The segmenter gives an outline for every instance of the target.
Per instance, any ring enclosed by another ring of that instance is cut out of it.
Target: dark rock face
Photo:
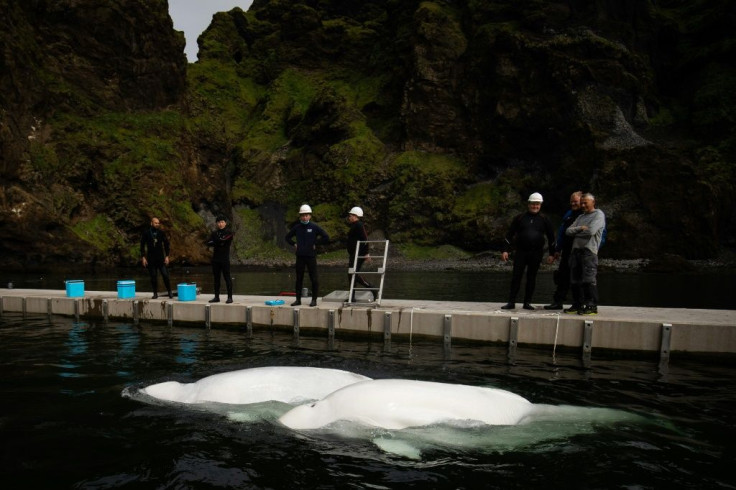
[[[46,202],[49,195],[68,195],[67,202],[83,202],[88,196],[81,188],[83,181],[100,179],[93,168],[81,170],[69,182],[64,178],[66,171],[55,173],[54,180],[42,182],[29,176],[22,165],[38,153],[76,144],[56,135],[49,119],[60,114],[70,113],[85,117],[108,111],[125,111],[156,110],[178,102],[185,88],[186,63],[183,35],[175,32],[168,13],[168,3],[163,0],[0,0],[0,59],[0,179],[2,183],[0,202],[0,237],[6,263],[27,265],[91,260],[89,246],[69,232],[64,222],[71,210],[56,200],[52,203]],[[100,156],[94,141],[85,141],[89,158],[96,161]],[[104,208],[93,211],[104,213]]]
[[[714,87],[720,83],[735,89],[734,79],[710,80],[704,67],[714,63],[730,75],[734,69],[722,66],[724,51],[733,54],[729,28],[734,22],[734,8],[726,2],[698,2],[686,8],[676,2],[546,2],[534,5],[511,1],[477,2],[406,2],[370,1],[345,8],[345,2],[321,2],[318,11],[308,1],[289,8],[284,1],[255,2],[249,14],[233,11],[218,21],[238,26],[237,36],[226,40],[214,27],[203,36],[201,59],[224,54],[207,48],[212,39],[233,46],[230,60],[241,66],[276,59],[261,81],[267,85],[286,69],[295,67],[335,79],[331,72],[349,72],[366,78],[382,73],[380,95],[358,109],[386,146],[388,160],[403,151],[458,157],[466,166],[449,185],[438,186],[430,176],[410,175],[417,192],[395,173],[389,176],[388,194],[404,205],[385,205],[374,197],[388,186],[384,177],[364,182],[376,186],[360,196],[377,210],[372,218],[393,237],[425,240],[427,234],[441,243],[452,243],[478,250],[499,241],[513,213],[523,209],[522,199],[534,190],[546,195],[545,211],[556,215],[564,212],[569,194],[577,189],[594,192],[609,217],[609,240],[604,253],[620,257],[650,257],[664,250],[690,257],[714,255],[720,242],[732,241],[733,186],[703,174],[702,153],[709,154],[721,175],[734,177],[734,141],[723,129],[733,130],[734,98]],[[316,182],[333,179],[316,162],[330,159],[329,145],[312,131],[309,138],[300,137],[312,124],[304,119],[288,146],[299,153],[300,169],[306,166]],[[456,210],[470,188],[486,184],[498,193],[480,217]],[[722,118],[705,109],[673,80],[686,81],[691,90],[720,93],[729,100]],[[706,124],[697,124],[686,114],[698,112]],[[340,196],[327,193],[319,198],[339,202]],[[716,191],[718,200],[695,198]],[[716,130],[710,118],[718,119],[723,125]]]
[[[234,250],[244,260],[268,244],[278,244],[292,213],[304,201],[314,205],[317,219],[334,237],[344,234],[344,211],[357,204],[363,205],[372,229],[395,242],[435,246],[447,243],[476,252],[499,246],[510,220],[532,191],[545,195],[544,211],[555,219],[565,211],[569,194],[575,190],[592,191],[608,218],[608,240],[601,254],[616,258],[655,257],[664,253],[690,258],[714,257],[722,245],[736,246],[736,69],[733,65],[736,8],[727,0],[593,2],[578,0],[560,2],[371,0],[256,0],[248,12],[237,9],[217,15],[200,40],[199,62],[186,68],[182,35],[173,31],[165,0],[0,1],[3,12],[0,134],[3,187],[0,228],[5,263],[72,261],[130,263],[139,229],[151,212],[160,213],[187,262],[207,261],[200,234],[214,213],[231,214],[241,234]],[[40,233],[40,239],[28,240],[26,233]]]
[[[121,111],[160,108],[177,102],[185,87],[186,59],[183,54],[184,38],[173,30],[166,1],[122,0],[115,1],[97,0],[3,0],[2,39],[2,76],[0,88],[4,111],[2,125],[4,132],[3,147],[9,146],[9,155],[3,155],[3,177],[12,179],[19,156],[24,151],[12,140],[21,140],[39,126],[38,122],[58,111],[97,112],[104,109]]]

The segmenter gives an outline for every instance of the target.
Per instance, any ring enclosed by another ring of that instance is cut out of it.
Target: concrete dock
[[[671,353],[720,354],[736,354],[736,310],[720,310],[599,306],[599,315],[582,316],[544,310],[539,304],[537,310],[500,310],[502,303],[489,303],[383,299],[379,307],[346,304],[321,298],[317,307],[291,307],[292,297],[234,296],[234,304],[210,303],[211,295],[198,296],[194,301],[181,301],[164,297],[151,299],[151,293],[139,293],[129,299],[119,299],[116,291],[86,291],[83,297],[67,297],[65,290],[1,289],[0,294],[0,314],[61,315],[87,319],[163,323],[211,328],[240,328],[279,327],[312,336],[321,335],[328,337],[377,335],[389,342],[391,338],[414,337],[436,338],[447,347],[454,341],[502,344],[509,345],[510,352],[518,346],[550,346],[580,350],[583,359],[588,358],[593,350],[602,349],[656,353],[662,362],[667,362]],[[271,306],[264,302],[284,299],[285,305]]]

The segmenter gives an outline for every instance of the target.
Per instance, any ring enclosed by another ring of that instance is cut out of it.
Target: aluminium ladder
[[[387,261],[389,240],[368,240],[357,242],[354,256],[354,260],[348,270],[350,277],[350,289],[346,304],[369,304],[379,306],[381,302]],[[370,254],[363,256],[359,256],[359,252],[361,244],[374,244],[378,248],[383,248],[382,257],[382,261],[375,271],[356,271],[358,260],[367,258],[376,259],[376,255],[371,256]],[[373,283],[371,288],[363,287],[355,288],[356,275],[378,275],[381,279],[377,288]],[[354,295],[356,291],[369,291],[373,293],[373,302],[362,302],[353,301]]]

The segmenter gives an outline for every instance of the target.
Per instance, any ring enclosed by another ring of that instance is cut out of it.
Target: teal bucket
[[[127,299],[135,297],[135,280],[121,280],[117,282],[118,299]]]
[[[177,285],[178,301],[194,301],[196,298],[196,283],[181,283]]]
[[[65,280],[66,288],[66,297],[84,297],[84,280]]]

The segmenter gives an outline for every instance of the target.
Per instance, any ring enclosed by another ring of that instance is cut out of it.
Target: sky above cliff
[[[250,6],[253,0],[169,0],[169,10],[175,29],[185,33],[186,43],[185,53],[190,63],[197,61],[197,54],[198,50],[197,37],[211,24],[213,13],[227,11],[237,6],[246,11]]]

